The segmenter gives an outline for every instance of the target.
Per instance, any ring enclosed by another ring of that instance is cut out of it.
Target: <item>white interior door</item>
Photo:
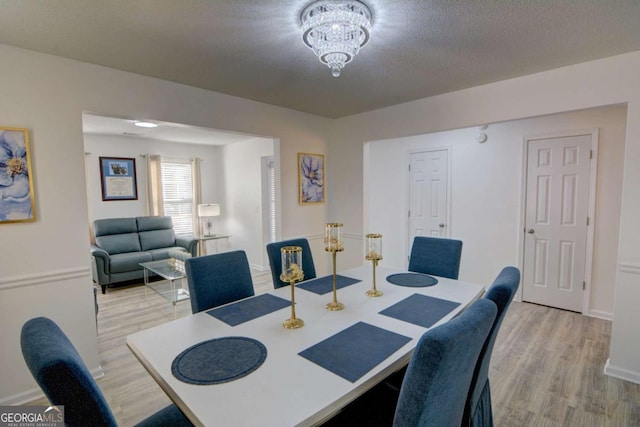
[[[579,135],[527,141],[527,166],[523,287],[523,300],[578,312],[582,312],[585,275],[590,179],[591,135]]]
[[[409,254],[414,236],[449,237],[448,216],[448,149],[438,150],[414,153],[410,153],[409,166],[409,210],[408,214],[409,231],[408,236]]]

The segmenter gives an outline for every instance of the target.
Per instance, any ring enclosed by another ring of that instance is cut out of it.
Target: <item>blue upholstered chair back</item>
[[[39,317],[27,321],[23,326],[21,333],[21,346],[24,359],[30,371],[52,405],[64,405],[65,424],[70,427],[117,427],[116,421],[101,391],[73,345],[61,329],[51,319]],[[186,427],[193,425],[175,405],[169,405],[138,423],[135,427]]]
[[[27,321],[23,326],[21,334],[21,347],[26,364],[37,382],[49,400],[53,405],[64,405],[66,425],[71,426],[117,426],[116,421],[102,393],[73,345],[64,333],[52,320],[43,317],[39,317]]]
[[[427,331],[419,341],[407,369],[401,388],[393,424],[395,427],[418,426],[459,426],[462,420],[465,402],[478,356],[494,321],[497,310],[493,301],[482,299],[475,302],[459,316],[444,324]]]
[[[458,279],[462,247],[462,241],[458,240],[432,237],[416,236],[413,241],[408,270],[414,272],[429,274],[454,279]]]
[[[476,366],[466,404],[463,422],[464,426],[493,426],[488,374],[492,352],[500,326],[518,288],[520,280],[520,273],[517,268],[508,266],[501,271],[488,290],[484,298],[493,301],[497,307],[497,315],[492,327],[491,331],[484,344]]]
[[[208,309],[254,295],[254,289],[248,261],[245,251],[240,250],[187,259],[185,264],[186,273],[190,295],[191,307],[194,314]]]
[[[281,248],[287,246],[300,246],[302,249],[302,266],[304,274],[304,280],[316,278],[316,273],[313,259],[308,240],[303,238],[299,238],[279,242],[269,243],[266,247],[270,265],[274,287],[276,289],[284,286],[288,286],[290,284],[281,281],[280,276],[282,272],[281,257]]]

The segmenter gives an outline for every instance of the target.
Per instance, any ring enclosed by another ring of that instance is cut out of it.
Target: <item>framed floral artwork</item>
[[[7,127],[0,127],[0,223],[32,222],[36,221],[35,203],[28,133],[27,129]]]
[[[298,153],[299,185],[299,204],[324,203],[325,199],[324,186],[324,155],[320,154]]]
[[[129,200],[138,200],[137,190],[135,158],[99,157],[100,166],[102,197],[102,201]]]

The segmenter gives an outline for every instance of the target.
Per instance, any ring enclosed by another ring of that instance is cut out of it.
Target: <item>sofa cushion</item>
[[[169,252],[172,251],[178,251],[183,253],[186,255],[191,255],[189,251],[188,253],[183,247],[179,247],[169,247],[165,248],[153,249],[148,251],[152,256],[154,260],[158,260],[167,259],[170,257]]]
[[[141,247],[142,250],[150,250],[160,248],[175,247],[175,235],[173,229],[165,229],[163,230],[143,231],[138,233]]]
[[[173,223],[171,217],[165,216],[146,216],[144,217],[139,217],[135,218],[137,225],[137,231],[149,231],[154,230],[173,229]]]
[[[93,229],[95,237],[107,235],[135,233],[138,231],[136,219],[134,218],[115,218],[111,219],[101,219],[93,221]]]
[[[107,235],[100,236],[95,238],[95,244],[100,248],[105,250],[111,255],[116,254],[140,251],[141,249],[138,233],[119,234]]]
[[[153,259],[152,255],[147,252],[132,252],[128,253],[120,253],[111,256],[110,265],[110,273],[120,273],[138,270],[141,270],[139,263],[152,261]]]

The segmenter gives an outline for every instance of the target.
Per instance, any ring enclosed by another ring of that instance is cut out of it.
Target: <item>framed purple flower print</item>
[[[0,223],[31,222],[36,221],[35,203],[29,145],[28,129],[5,127],[0,127]]]
[[[324,186],[324,155],[320,154],[298,153],[299,185],[299,204],[324,203],[325,199]]]

